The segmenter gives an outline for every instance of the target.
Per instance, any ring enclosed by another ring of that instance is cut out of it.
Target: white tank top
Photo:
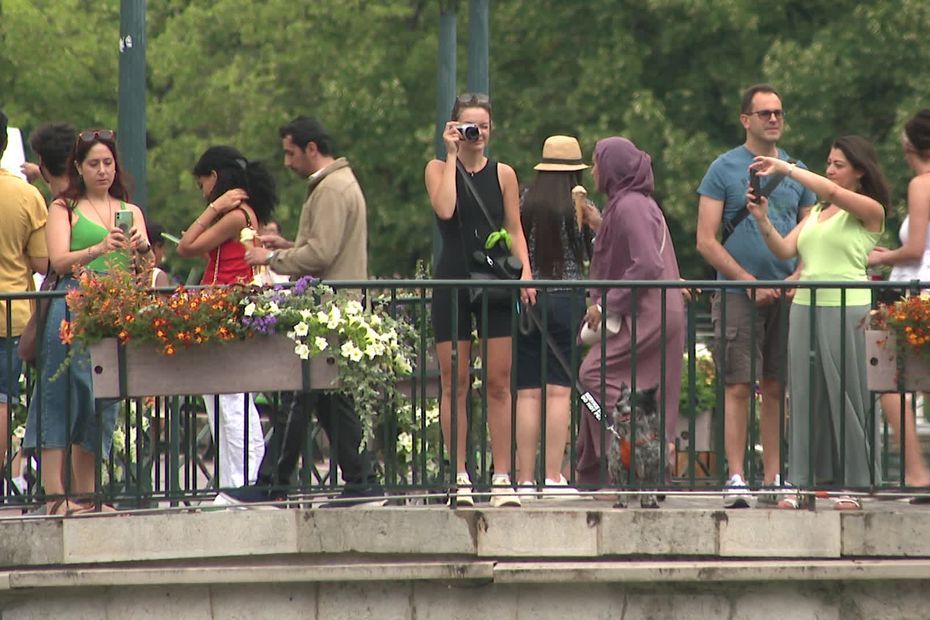
[[[928,226],[928,233],[925,240],[925,246],[922,258],[918,261],[910,263],[903,263],[894,266],[890,275],[889,279],[893,281],[905,281],[917,279],[921,281],[930,281],[930,226]],[[909,226],[909,216],[906,216],[899,229],[899,235],[902,245],[907,242]]]

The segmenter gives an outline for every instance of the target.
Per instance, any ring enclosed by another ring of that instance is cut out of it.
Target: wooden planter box
[[[898,392],[898,375],[897,354],[895,350],[895,336],[890,331],[866,330],[867,376],[869,389],[878,392]],[[902,369],[905,391],[930,391],[930,362],[912,351],[907,351]]]
[[[299,391],[313,389],[330,389],[338,387],[338,368],[334,350],[304,361],[294,353],[294,342],[282,335],[254,337],[248,340],[200,345],[179,349],[174,356],[166,356],[154,345],[129,345],[122,348],[125,360],[124,390],[120,390],[120,370],[119,349],[116,339],[106,339],[89,347],[95,398],[118,398],[151,396],[217,394],[266,391]]]

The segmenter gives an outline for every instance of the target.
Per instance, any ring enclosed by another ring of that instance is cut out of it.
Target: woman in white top
[[[901,246],[893,250],[877,246],[869,255],[869,265],[893,265],[890,281],[907,281],[911,280],[930,281],[930,235],[927,230],[930,223],[930,109],[924,108],[906,123],[902,136],[902,145],[907,162],[915,174],[908,185],[907,214],[899,230]],[[915,417],[909,403],[905,402],[904,420],[905,484],[912,487],[930,486],[930,471],[921,451],[916,431]],[[902,415],[900,394],[886,393],[880,399],[882,409],[895,434],[900,437]]]

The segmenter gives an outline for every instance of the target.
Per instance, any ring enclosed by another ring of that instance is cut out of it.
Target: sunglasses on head
[[[456,98],[456,102],[460,105],[487,104],[491,103],[488,94],[478,93],[464,93]]]
[[[91,142],[95,140],[112,141],[115,139],[115,133],[113,130],[104,129],[100,130],[92,130],[84,131],[79,134],[79,139],[84,142]]]

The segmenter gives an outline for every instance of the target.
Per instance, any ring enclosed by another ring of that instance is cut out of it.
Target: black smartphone
[[[133,212],[130,210],[120,210],[115,212],[114,219],[114,223],[116,227],[121,229],[123,233],[128,235],[133,225]]]
[[[749,182],[753,194],[757,201],[762,197],[761,195],[760,180],[756,170],[750,168],[749,173],[750,173]]]

